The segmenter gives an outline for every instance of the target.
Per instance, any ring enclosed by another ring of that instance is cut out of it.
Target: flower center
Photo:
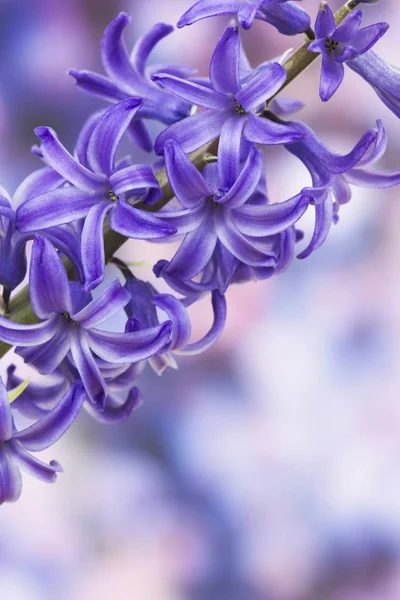
[[[336,50],[339,44],[339,42],[333,39],[329,38],[327,38],[325,42],[325,47],[328,53],[331,54]]]
[[[238,103],[236,103],[236,105],[235,109],[237,113],[237,114],[241,115],[246,114],[246,112],[242,105]]]
[[[73,323],[74,326],[78,326],[79,324],[78,322],[74,321],[72,321],[72,319],[69,313],[67,312],[63,312],[62,315],[69,323]]]
[[[112,202],[115,202],[119,200],[119,198],[114,192],[111,188],[108,193],[109,193],[109,197]]]

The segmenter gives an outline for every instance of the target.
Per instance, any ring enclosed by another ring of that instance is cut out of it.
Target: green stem
[[[307,39],[305,43],[283,63],[287,76],[285,83],[274,97],[284,89],[308,67],[320,54],[308,52],[308,45],[314,36],[312,29],[306,31]],[[7,315],[12,321],[23,324],[32,324],[39,321],[32,310],[29,299],[29,287],[26,286],[10,300]],[[165,169],[163,168],[156,175],[163,192],[163,197],[158,203],[150,207],[141,204],[136,206],[148,211],[157,212],[173,198],[174,194],[169,184]],[[113,232],[106,223],[104,233],[105,257],[106,262],[110,261],[114,254],[128,239],[114,231]],[[210,160],[210,155],[214,156],[217,152],[218,146],[218,139],[191,153],[189,158],[201,172]],[[335,18],[337,25],[359,4],[359,0],[350,0],[335,13]],[[65,257],[63,261],[70,279],[74,277],[74,269],[70,260]],[[7,353],[11,346],[0,341],[0,358]]]

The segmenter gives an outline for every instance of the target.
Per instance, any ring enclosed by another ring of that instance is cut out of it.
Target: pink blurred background
[[[129,422],[115,427],[99,425],[83,413],[66,437],[42,456],[60,460],[65,470],[53,487],[25,477],[21,501],[0,508],[0,599],[5,600],[258,600],[398,600],[400,596],[400,318],[400,238],[396,227],[400,219],[399,191],[388,191],[355,190],[352,202],[345,207],[325,246],[305,261],[296,261],[286,273],[269,281],[230,289],[227,327],[221,340],[205,355],[181,361],[179,371],[168,371],[160,379],[148,369],[140,383],[145,402]],[[66,71],[70,67],[100,70],[99,44],[104,26],[123,9],[134,16],[127,32],[127,45],[158,21],[174,23],[193,0],[0,0],[0,182],[10,191],[40,163],[29,151],[37,125],[51,125],[70,149],[85,117],[102,104],[76,89]],[[389,133],[389,151],[378,167],[399,169],[400,124],[362,80],[348,69],[343,86],[326,106],[317,99],[319,66],[317,62],[285,92],[308,106],[298,115],[337,151],[348,151],[362,132],[381,118]],[[213,48],[229,19],[207,20],[173,34],[159,46],[153,61],[183,61],[205,74]],[[309,183],[302,168],[282,149],[267,151],[267,174],[271,199],[283,200]],[[272,27],[259,22],[242,38],[253,66],[301,43],[302,39],[280,37]],[[386,19],[392,27],[375,49],[393,64],[400,59],[397,46],[400,14],[396,0],[365,8],[365,23]],[[130,243],[119,254],[128,260],[151,262],[172,248]],[[207,301],[193,310],[195,335],[201,335],[210,319]],[[315,18],[318,0],[303,0],[302,5]],[[137,277],[151,278],[150,266],[137,267]],[[313,229],[311,216],[302,222],[307,238]],[[0,361],[3,374],[12,357],[8,355]],[[332,9],[341,4],[330,0]]]

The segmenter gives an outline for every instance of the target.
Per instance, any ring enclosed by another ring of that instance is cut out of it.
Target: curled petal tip
[[[52,138],[56,137],[54,130],[49,127],[45,126],[39,126],[34,129],[34,132],[40,141],[44,141],[50,138]]]

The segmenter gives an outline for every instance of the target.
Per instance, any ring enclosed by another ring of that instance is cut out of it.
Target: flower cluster
[[[305,123],[289,119],[303,104],[277,95],[288,83],[288,68],[283,57],[251,68],[242,48],[239,27],[230,24],[218,42],[211,59],[208,79],[199,77],[193,69],[182,65],[146,66],[151,50],[174,28],[163,23],[156,24],[128,53],[122,36],[130,18],[123,12],[106,28],[100,49],[106,76],[88,71],[70,70],[78,87],[111,103],[84,122],[72,153],[67,150],[52,129],[41,125],[34,130],[40,143],[33,151],[44,164],[22,182],[12,198],[0,188],[0,283],[3,287],[3,313],[0,317],[0,342],[16,347],[15,352],[42,375],[52,376],[50,383],[25,385],[11,364],[5,384],[0,380],[0,502],[17,500],[21,491],[20,467],[50,483],[61,469],[59,463],[44,464],[30,454],[53,445],[69,428],[82,408],[105,423],[125,420],[142,401],[136,383],[147,361],[157,374],[177,365],[176,355],[203,353],[221,335],[226,317],[226,292],[230,285],[269,278],[287,268],[296,255],[303,260],[319,248],[338,219],[339,207],[351,200],[351,185],[384,188],[400,184],[400,172],[373,171],[367,168],[383,155],[388,140],[381,119],[363,135],[350,152],[342,156],[329,149]],[[370,83],[386,105],[400,117],[400,73],[369,50],[389,28],[383,22],[360,29],[362,14],[354,0],[340,24],[326,3],[322,3],[313,32],[308,14],[295,2],[283,0],[198,0],[178,21],[179,28],[209,17],[227,15],[249,30],[255,18],[274,26],[284,36],[306,32],[311,59],[322,53],[320,99],[327,101],[343,81],[344,63]],[[152,267],[156,278],[163,278],[171,293],[160,293],[112,254],[126,239],[176,242],[176,250],[171,260],[160,260]],[[309,173],[309,182],[290,199],[269,198],[263,147],[279,145],[298,159]],[[213,324],[202,340],[192,341],[188,307],[208,295],[213,313]],[[153,164],[136,164],[130,157],[118,158],[122,138],[153,155]],[[298,222],[309,209],[315,213],[314,234],[300,253],[295,247],[303,235]],[[22,298],[14,292],[28,274],[30,305],[18,310]],[[110,260],[121,269],[119,277],[107,285],[103,281]],[[162,131],[153,141],[146,124],[149,119],[158,121]],[[33,241],[28,270],[26,242]],[[33,421],[26,427],[17,427],[20,417]],[[297,64],[293,54],[289,64]]]

